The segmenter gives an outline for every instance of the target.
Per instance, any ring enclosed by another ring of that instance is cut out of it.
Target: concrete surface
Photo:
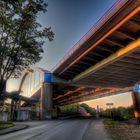
[[[70,119],[68,120],[62,120],[46,121],[28,122],[27,123],[25,122],[19,124],[28,124],[29,126],[29,128],[27,129],[12,133],[6,135],[0,136],[0,140],[41,140],[111,140],[104,129],[103,125],[102,120],[84,119]]]

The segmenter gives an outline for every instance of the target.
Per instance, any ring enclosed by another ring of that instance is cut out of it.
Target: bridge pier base
[[[42,120],[47,119],[51,119],[52,109],[52,85],[53,84],[49,83],[44,82],[41,89],[40,104],[40,119]]]
[[[131,93],[134,107],[134,116],[138,121],[139,123],[140,121],[140,91],[134,91],[136,90],[132,91],[132,93]]]

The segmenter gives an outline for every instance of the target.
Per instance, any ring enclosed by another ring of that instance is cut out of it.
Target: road
[[[0,140],[111,140],[104,129],[103,125],[102,120],[84,119],[72,119],[70,120],[56,120],[31,122],[24,122],[24,124],[28,124],[30,128],[12,133],[6,135],[0,136]]]

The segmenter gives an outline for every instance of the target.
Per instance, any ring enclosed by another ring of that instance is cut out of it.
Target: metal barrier
[[[77,50],[82,46],[85,41],[89,39],[92,35],[94,35],[99,28],[109,20],[107,19],[109,19],[121,8],[130,0],[116,0],[115,2],[103,15],[92,27],[77,43],[69,50],[71,51],[68,51],[65,55],[55,66],[51,71],[53,72],[54,71],[64,62]]]

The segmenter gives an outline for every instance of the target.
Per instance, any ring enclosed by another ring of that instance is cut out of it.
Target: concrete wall
[[[9,121],[10,119],[10,113],[6,112],[0,112],[0,121]]]

